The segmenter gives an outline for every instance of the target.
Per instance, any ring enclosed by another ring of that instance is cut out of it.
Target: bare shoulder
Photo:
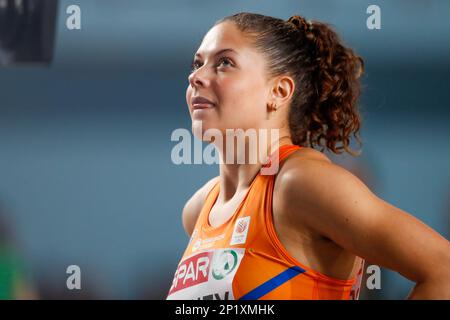
[[[277,176],[278,185],[288,188],[294,187],[297,188],[309,188],[315,185],[319,187],[324,185],[328,185],[336,182],[340,184],[339,186],[343,187],[342,183],[349,182],[354,182],[359,179],[350,172],[342,167],[333,163],[325,154],[311,148],[304,147],[290,155],[283,163]]]
[[[187,234],[190,236],[192,233],[199,214],[209,192],[218,180],[219,176],[213,178],[207,182],[200,188],[196,191],[186,203],[183,209],[182,214],[182,220],[183,226]]]
[[[275,189],[280,207],[286,211],[293,212],[296,219],[301,219],[301,223],[309,222],[314,225],[318,218],[321,225],[324,219],[331,218],[323,215],[340,214],[339,210],[334,210],[336,207],[341,206],[342,201],[347,201],[350,194],[352,202],[375,197],[372,193],[362,181],[350,172],[342,167],[333,163],[328,157],[320,152],[309,148],[302,148],[288,157],[281,167],[276,179]]]

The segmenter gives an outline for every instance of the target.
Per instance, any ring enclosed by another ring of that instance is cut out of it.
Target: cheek
[[[225,78],[219,86],[222,97],[222,100],[229,109],[241,112],[252,113],[256,116],[254,113],[262,113],[264,110],[266,91],[265,85],[258,76],[248,76],[244,77],[240,76],[235,78]],[[244,117],[244,114],[240,115]]]

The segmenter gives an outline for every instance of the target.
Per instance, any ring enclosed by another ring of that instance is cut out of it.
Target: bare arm
[[[291,217],[307,225],[351,253],[398,272],[417,284],[408,298],[425,299],[450,299],[450,244],[446,239],[411,215],[377,197],[355,176],[341,167],[325,162],[302,160],[301,166],[296,158],[286,170],[282,178],[284,203],[290,204],[284,208]]]
[[[217,181],[219,177],[215,177],[207,182],[207,183],[195,192],[192,196],[186,203],[183,209],[182,214],[182,220],[183,226],[188,236],[191,236],[192,233],[199,214],[206,199],[208,193]]]

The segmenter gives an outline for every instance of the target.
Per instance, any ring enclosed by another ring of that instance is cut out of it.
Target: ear
[[[283,75],[274,78],[272,82],[270,91],[269,104],[275,105],[277,109],[284,106],[284,105],[288,105],[293,95],[295,88],[295,83],[292,77],[287,75]]]

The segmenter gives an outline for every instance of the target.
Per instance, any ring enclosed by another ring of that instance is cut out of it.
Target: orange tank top
[[[302,264],[289,254],[279,240],[274,229],[272,210],[272,198],[275,179],[275,175],[264,175],[258,174],[252,182],[244,198],[233,215],[219,227],[212,227],[209,223],[209,214],[219,194],[219,183],[217,182],[209,193],[199,216],[187,247],[177,268],[167,299],[177,299],[227,300],[231,299],[250,300],[265,299],[272,300],[329,299],[358,299],[363,267],[363,262],[355,279],[345,280],[335,279],[320,273]],[[294,145],[283,145],[278,149],[280,162],[301,147]]]

